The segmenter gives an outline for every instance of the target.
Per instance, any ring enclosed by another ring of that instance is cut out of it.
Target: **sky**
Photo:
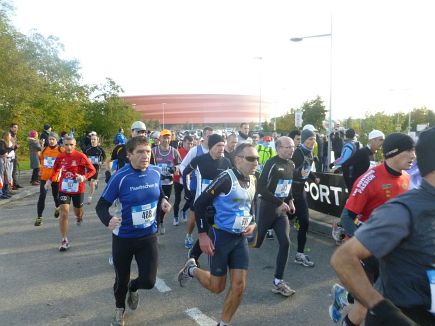
[[[56,35],[65,46],[64,58],[79,60],[84,83],[102,84],[108,76],[122,87],[127,95],[190,94],[234,94],[261,95],[262,99],[273,103],[273,115],[281,115],[291,108],[300,108],[304,102],[320,96],[328,109],[332,107],[332,119],[358,118],[377,111],[406,113],[414,108],[425,107],[435,110],[435,94],[432,83],[435,73],[435,48],[433,44],[435,25],[431,1],[380,0],[298,0],[215,0],[153,0],[12,0],[16,10],[11,22],[25,35],[34,29],[45,36]],[[332,36],[307,38],[300,42],[292,42],[289,38],[319,35],[332,33]]]

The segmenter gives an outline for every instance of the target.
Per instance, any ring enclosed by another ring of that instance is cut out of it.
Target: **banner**
[[[334,216],[339,217],[348,197],[348,192],[342,174],[320,173],[316,172],[316,174],[320,179],[320,183],[316,184],[310,180],[306,182],[304,188],[307,193],[308,205],[310,209]]]

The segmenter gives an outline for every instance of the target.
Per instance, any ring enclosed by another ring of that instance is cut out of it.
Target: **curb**
[[[2,206],[8,204],[17,200],[25,198],[30,196],[34,194],[39,192],[39,187],[34,187],[34,188],[18,190],[18,192],[10,198],[8,199],[4,199],[0,200],[0,206]]]

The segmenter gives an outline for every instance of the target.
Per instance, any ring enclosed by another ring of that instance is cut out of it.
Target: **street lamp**
[[[162,130],[165,129],[165,109],[166,103],[162,103]]]
[[[260,56],[256,57],[254,57],[254,59],[259,60],[259,121],[258,128],[261,129],[262,115],[262,59],[264,59]]]
[[[330,67],[329,76],[330,82],[329,99],[330,97],[329,104],[329,108],[328,129],[328,133],[327,137],[328,141],[328,145],[327,166],[329,171],[329,165],[331,162],[331,141],[330,137],[332,130],[332,43],[332,18],[331,16],[330,33],[324,34],[313,35],[300,37],[294,37],[290,39],[291,41],[295,42],[299,42],[305,39],[311,38],[328,37],[330,38]]]

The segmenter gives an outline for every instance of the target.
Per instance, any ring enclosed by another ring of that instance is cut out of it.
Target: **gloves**
[[[47,180],[44,186],[44,188],[47,192],[48,191],[50,187],[52,182],[49,180]]]
[[[330,163],[329,165],[329,169],[332,169],[334,167],[334,163]]]
[[[194,197],[193,197],[191,192],[189,191],[185,191],[184,198],[186,201],[190,201],[193,200]]]
[[[108,183],[111,177],[111,172],[107,170],[105,172],[105,182]]]
[[[82,182],[86,181],[86,180],[85,176],[78,174],[76,174],[76,179],[78,182]]]
[[[370,310],[368,311],[365,322],[365,326],[376,326],[380,325],[389,326],[417,326],[418,324],[414,322],[401,312],[392,302],[387,299],[384,299],[377,304]]]

